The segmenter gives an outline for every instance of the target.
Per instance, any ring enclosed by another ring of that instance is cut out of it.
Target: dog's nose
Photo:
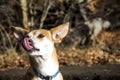
[[[33,43],[33,41],[31,39],[27,40],[31,43]]]
[[[28,38],[28,42],[31,44],[34,42],[30,39],[30,35],[29,37],[28,35],[24,37]]]
[[[31,37],[27,35],[25,37],[29,38]]]

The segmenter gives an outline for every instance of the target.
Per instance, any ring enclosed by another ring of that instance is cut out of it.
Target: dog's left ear
[[[69,28],[69,22],[65,23],[56,27],[51,29],[52,37],[53,41],[56,43],[60,43],[65,36],[67,35]]]
[[[16,39],[21,40],[24,36],[25,35],[29,32],[29,31],[20,27],[15,27],[13,26],[11,27],[14,35]]]

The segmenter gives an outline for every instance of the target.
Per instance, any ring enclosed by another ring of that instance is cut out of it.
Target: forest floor
[[[98,43],[91,45],[90,45],[86,47],[80,48],[66,47],[61,46],[57,47],[58,59],[61,67],[62,66],[83,66],[87,65],[88,66],[97,65],[114,64],[120,64],[120,34],[119,30],[120,32],[119,28],[118,30],[110,31],[105,31],[101,32],[101,34],[95,39],[99,42]],[[25,68],[29,67],[29,59],[27,54],[24,49],[22,53],[23,54],[19,54],[13,49],[9,49],[6,51],[10,53],[4,54],[4,52],[3,51],[0,55],[0,70],[10,69],[13,68],[20,67]]]
[[[83,67],[77,66],[66,66],[60,67],[60,69],[63,75],[64,79],[65,80],[120,80],[120,65],[116,65],[112,64],[113,65],[108,64],[107,65],[103,65],[89,66],[90,67],[86,66],[81,66]],[[24,80],[21,78],[25,75],[26,69],[21,68],[18,68],[14,69],[9,69],[4,71],[0,71],[0,80]]]

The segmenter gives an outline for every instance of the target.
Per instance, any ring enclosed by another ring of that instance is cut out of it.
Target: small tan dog
[[[27,72],[25,76],[25,79],[23,80],[63,80],[63,78],[61,72],[59,70],[59,65],[58,61],[55,46],[54,48],[54,43],[60,43],[65,36],[67,35],[69,27],[69,23],[67,23],[69,22],[65,23],[56,27],[51,29],[52,30],[47,30],[43,29],[30,31],[23,29],[19,27],[15,27],[13,28],[14,30],[14,34],[16,38],[17,38],[24,48],[28,53],[30,61],[31,68],[30,66],[30,68]]]

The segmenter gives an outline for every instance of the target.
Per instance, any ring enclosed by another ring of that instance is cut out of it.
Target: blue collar
[[[50,80],[51,80],[57,76],[60,71],[58,68],[58,70],[54,75],[50,76],[45,76],[41,74],[34,68],[33,69],[33,70],[36,76],[40,77],[41,79]]]

